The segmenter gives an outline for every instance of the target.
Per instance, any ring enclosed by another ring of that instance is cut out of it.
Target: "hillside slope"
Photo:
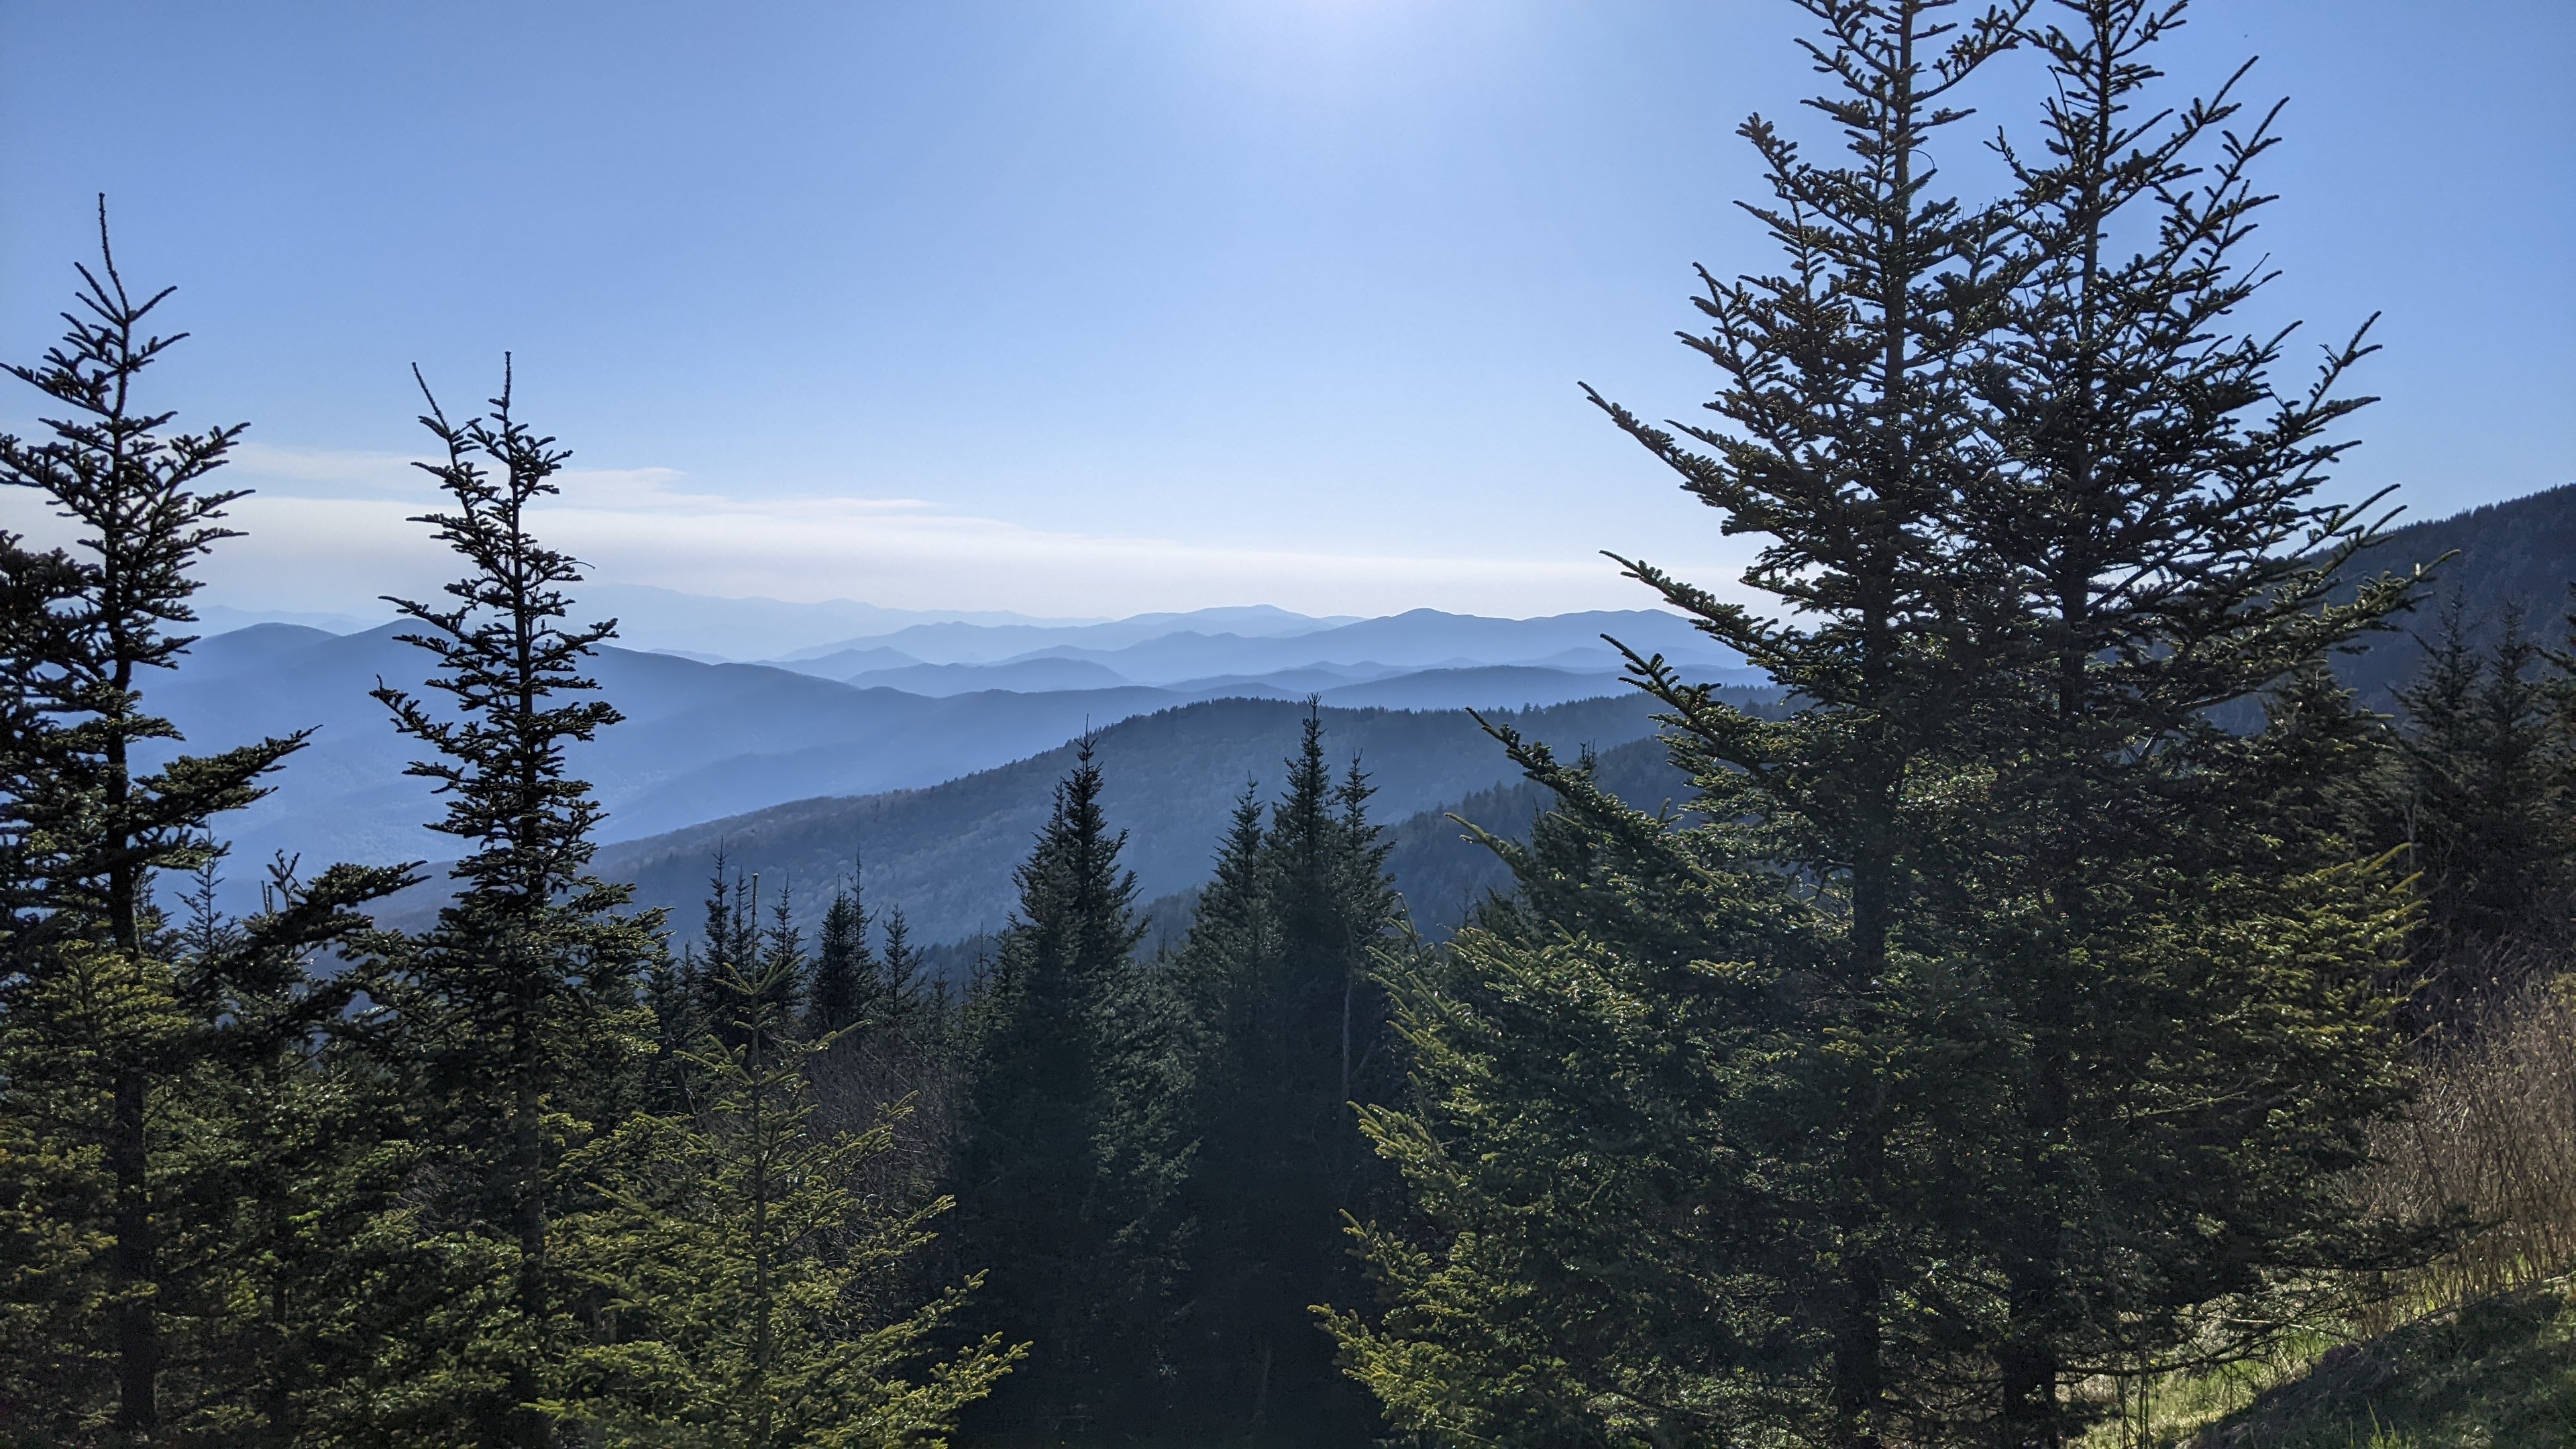
[[[798,894],[800,919],[819,912],[821,895],[863,849],[871,899],[903,904],[918,940],[954,940],[999,926],[1012,901],[1011,875],[1045,817],[1054,784],[1071,766],[1074,748],[1065,746],[929,788],[846,798],[809,799],[612,845],[598,859],[602,874],[637,885],[639,902],[673,907],[675,928],[687,933],[719,846],[734,868],[762,874],[767,890],[787,881]],[[1125,857],[1147,901],[1188,889],[1205,876],[1232,804],[1248,785],[1265,801],[1279,789],[1307,708],[1288,701],[1224,699],[1128,719],[1098,731],[1096,748],[1105,776],[1103,807],[1112,826],[1130,833]],[[1321,713],[1328,755],[1339,765],[1356,755],[1376,786],[1374,817],[1395,823],[1514,781],[1517,771],[1464,711],[1406,712],[1325,708]],[[1570,751],[1588,743],[1606,751],[1650,734],[1649,706],[1633,695],[1504,714],[1517,729]],[[1526,803],[1499,799],[1473,807],[1503,819]],[[1425,846],[1423,860],[1439,859],[1441,850]]]
[[[2563,1285],[2483,1300],[2400,1329],[2382,1338],[2335,1349],[2301,1377],[2279,1386],[2191,1441],[2199,1449],[2371,1449],[2563,1449],[2576,1443],[2576,1289]]]
[[[2418,564],[2433,566],[2434,584],[2425,606],[2400,622],[2398,631],[2373,637],[2364,652],[2338,661],[2338,671],[2373,708],[2388,708],[2394,688],[2413,674],[2422,656],[2413,636],[2433,629],[2433,610],[2455,590],[2481,628],[2490,628],[2506,608],[2520,608],[2533,631],[2552,644],[2564,641],[2572,580],[2576,582],[2576,483],[2393,530],[2381,543],[2356,558],[2352,573],[2405,572]]]

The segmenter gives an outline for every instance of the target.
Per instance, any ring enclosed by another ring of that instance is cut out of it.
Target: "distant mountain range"
[[[1443,925],[1500,876],[1489,852],[1463,845],[1450,811],[1510,834],[1541,804],[1464,710],[1508,710],[1537,737],[1600,748],[1605,781],[1645,804],[1679,792],[1603,633],[1720,683],[1758,687],[1759,676],[1672,614],[1631,610],[1513,621],[1422,611],[1373,620],[1319,619],[1261,607],[1100,621],[947,616],[594,588],[581,613],[700,610],[709,622],[701,641],[774,656],[760,664],[622,648],[603,650],[595,673],[626,718],[575,760],[607,808],[601,869],[638,885],[644,901],[683,909],[697,898],[719,842],[737,867],[793,884],[811,907],[862,849],[876,899],[903,902],[922,941],[958,940],[994,928],[1009,905],[1009,879],[1083,730],[1097,731],[1113,820],[1133,832],[1129,855],[1147,898],[1184,899],[1203,875],[1229,802],[1249,780],[1271,793],[1309,697],[1320,702],[1336,759],[1358,752],[1377,782],[1399,882],[1427,925]],[[423,828],[440,810],[423,783],[399,773],[413,752],[366,693],[380,678],[417,687],[423,659],[388,626],[348,634],[274,622],[206,638],[150,697],[201,749],[316,726],[314,744],[288,764],[275,795],[229,820],[240,882],[273,850],[375,862],[452,856],[454,843]],[[2485,629],[2510,607],[2556,641],[2576,568],[2576,485],[2397,530],[2359,561],[2364,571],[2438,563],[2434,601],[2454,590]],[[2378,709],[2418,664],[2426,610],[2337,663]],[[794,626],[768,636],[744,624],[767,608]]]
[[[626,718],[575,758],[607,809],[603,839],[631,840],[800,799],[923,788],[1054,749],[1084,730],[1205,700],[1244,698],[1395,710],[1513,709],[1625,694],[1613,652],[1592,635],[1614,629],[1722,681],[1747,673],[1666,614],[1604,614],[1501,621],[1426,612],[1352,624],[1259,609],[1122,621],[1119,628],[952,621],[907,625],[892,635],[930,653],[1002,655],[995,663],[927,662],[882,644],[847,681],[817,676],[812,659],[787,665],[729,664],[613,647],[600,652],[595,677]],[[275,794],[227,821],[244,889],[254,863],[281,849],[311,861],[433,859],[453,854],[453,843],[425,828],[441,811],[424,782],[401,773],[414,752],[368,693],[381,679],[418,691],[426,659],[391,624],[348,635],[274,622],[202,639],[149,697],[202,750],[311,727],[314,741],[279,774]],[[1213,622],[1278,630],[1269,634],[1203,633]],[[1032,637],[1060,642],[1025,650]]]
[[[1122,620],[1087,618],[1044,619],[1005,611],[900,609],[843,599],[807,602],[702,595],[645,585],[593,582],[580,591],[586,617],[615,618],[626,647],[715,661],[745,661],[823,653],[905,629],[952,624],[968,626],[957,638],[969,642],[997,629],[988,646],[967,645],[976,661],[997,659],[1051,642],[1126,644],[1178,628],[1257,635],[1355,622],[1350,616],[1315,618],[1268,606],[1207,609],[1188,614],[1150,614]],[[389,605],[350,614],[247,609],[207,602],[199,608],[207,633],[227,632],[260,623],[293,623],[337,633],[365,632],[393,618]],[[1025,637],[1008,633],[1014,627],[1034,631]]]
[[[1607,639],[1730,679],[1750,679],[1739,658],[1676,615],[1657,611],[1597,611],[1523,620],[1454,615],[1428,610],[1341,624],[1271,611],[1260,634],[1213,627],[1252,610],[1213,610],[1191,615],[1153,616],[1149,631],[1138,620],[1076,628],[926,625],[769,661],[779,667],[847,682],[949,694],[976,688],[1092,688],[1144,684],[1189,691],[1257,682],[1298,689],[1326,689],[1427,669],[1455,671],[1500,666],[1616,676],[1625,662]]]
[[[1108,622],[943,620],[912,623],[898,628],[873,630],[834,642],[777,652],[779,663],[806,661],[853,649],[890,648],[917,663],[988,663],[1062,650],[1116,650],[1172,635],[1272,638],[1297,637],[1365,621],[1346,616],[1314,617],[1266,606],[1208,608],[1184,613],[1149,613]],[[1444,619],[1464,617],[1420,611]],[[1499,620],[1506,625],[1529,621]]]
[[[1075,761],[1071,744],[926,789],[800,801],[608,846],[597,859],[601,875],[636,885],[640,903],[669,907],[677,934],[689,937],[719,849],[730,870],[761,875],[766,892],[793,891],[797,918],[811,928],[831,887],[864,857],[864,882],[873,905],[902,904],[918,942],[950,941],[998,928],[1013,904],[1012,875],[1045,820],[1053,788]],[[1141,900],[1184,895],[1205,877],[1234,802],[1247,788],[1266,803],[1280,790],[1308,708],[1290,701],[1223,699],[1132,718],[1096,732],[1095,752],[1104,774],[1103,809],[1112,827],[1129,832],[1123,860],[1137,874]],[[1372,816],[1389,827],[1399,888],[1422,895],[1421,914],[1447,925],[1463,903],[1500,879],[1489,852],[1466,843],[1450,809],[1506,835],[1525,830],[1539,798],[1473,716],[1459,710],[1418,712],[1322,708],[1327,754],[1339,767],[1356,758],[1376,789]],[[1677,796],[1684,787],[1653,740],[1650,701],[1633,693],[1488,716],[1572,755],[1587,745],[1604,752],[1606,779],[1636,798]]]

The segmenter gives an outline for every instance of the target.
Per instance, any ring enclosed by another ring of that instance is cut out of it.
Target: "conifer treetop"
[[[448,695],[460,718],[440,718],[413,694],[380,683],[374,694],[394,711],[399,729],[430,745],[437,757],[410,765],[408,773],[433,780],[449,800],[446,817],[430,828],[485,844],[455,869],[468,881],[534,898],[548,898],[576,878],[593,853],[592,831],[602,812],[585,782],[567,776],[566,749],[623,717],[603,699],[554,699],[597,690],[583,662],[617,631],[613,618],[588,626],[564,626],[571,605],[565,587],[580,580],[582,566],[572,556],[539,543],[526,526],[526,509],[560,487],[551,480],[571,454],[513,417],[511,367],[505,354],[505,380],[487,415],[451,423],[415,369],[429,410],[419,420],[446,448],[446,461],[418,464],[453,501],[454,509],[415,517],[473,566],[469,575],[446,586],[447,608],[387,595],[402,615],[427,627],[399,638],[431,652],[440,671],[427,685]]]

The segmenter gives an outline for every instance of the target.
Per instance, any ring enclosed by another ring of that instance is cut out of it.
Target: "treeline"
[[[255,800],[301,736],[194,756],[150,710],[150,681],[186,647],[196,563],[229,536],[215,473],[242,430],[179,431],[136,387],[166,347],[104,249],[56,350],[13,371],[51,410],[42,440],[0,439],[0,475],[72,522],[72,548],[0,538],[0,1427],[22,1444],[991,1444],[2066,1445],[2114,1408],[2104,1384],[2236,1360],[2340,1313],[2477,1224],[2353,1188],[2429,1053],[2471,1038],[2564,959],[2576,914],[2576,682],[2524,619],[2439,615],[2399,719],[2361,711],[2328,660],[2417,603],[2422,577],[2345,578],[2376,523],[2320,495],[2346,444],[2358,334],[2301,384],[2276,384],[2287,334],[2243,332],[2269,118],[2219,94],[2165,111],[2150,56],[2181,7],[2111,0],[1958,12],[1936,0],[1806,0],[1845,155],[1817,162],[1757,118],[1778,271],[1706,283],[1695,349],[1720,373],[1709,422],[1664,428],[1594,399],[1762,552],[1744,578],[1770,611],[1730,604],[1639,559],[1628,572],[1777,680],[1784,703],[1754,710],[1637,657],[1688,799],[1653,813],[1622,802],[1605,766],[1496,730],[1548,804],[1526,841],[1487,837],[1510,881],[1436,946],[1409,931],[1362,774],[1310,723],[1277,799],[1243,795],[1186,927],[1152,937],[1086,746],[1018,873],[1011,922],[962,974],[941,972],[852,864],[808,940],[788,892],[718,861],[691,940],[589,872],[598,813],[576,751],[618,718],[583,671],[613,626],[574,623],[577,567],[527,528],[567,454],[498,398],[461,421],[428,404],[442,507],[421,519],[462,563],[440,600],[396,601],[434,665],[426,696],[379,689],[462,853],[435,924],[398,933],[368,915],[417,869],[271,862],[259,912],[217,910],[222,815]],[[1931,154],[2013,65],[2041,70],[2039,120],[1990,201],[1936,194]]]

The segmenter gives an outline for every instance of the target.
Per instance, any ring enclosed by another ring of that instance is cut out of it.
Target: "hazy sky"
[[[1727,274],[1771,260],[1730,204],[1757,180],[1731,128],[1750,110],[1788,117],[1815,82],[1786,43],[1798,17],[1787,0],[929,0],[906,4],[146,4],[0,0],[0,353],[26,359],[50,340],[103,189],[130,277],[180,285],[168,318],[196,334],[160,381],[187,419],[253,422],[239,480],[262,490],[213,575],[228,604],[336,609],[446,572],[401,520],[422,498],[398,462],[420,446],[407,367],[416,360],[452,405],[479,400],[514,349],[526,414],[576,448],[582,472],[547,529],[614,579],[711,592],[1089,615],[1243,602],[1372,614],[1420,605],[1516,615],[1643,602],[1593,550],[1638,551],[1715,583],[1741,549],[1580,398],[1578,379],[1665,417],[1703,401],[1713,374],[1678,345],[1695,261]],[[2576,478],[2576,7],[2565,0],[2206,0],[2167,57],[2179,98],[2256,53],[2255,94],[2291,96],[2265,237],[2284,275],[2263,310],[2329,333],[2385,311],[2358,453],[2340,488],[2393,483],[2426,516]]]

